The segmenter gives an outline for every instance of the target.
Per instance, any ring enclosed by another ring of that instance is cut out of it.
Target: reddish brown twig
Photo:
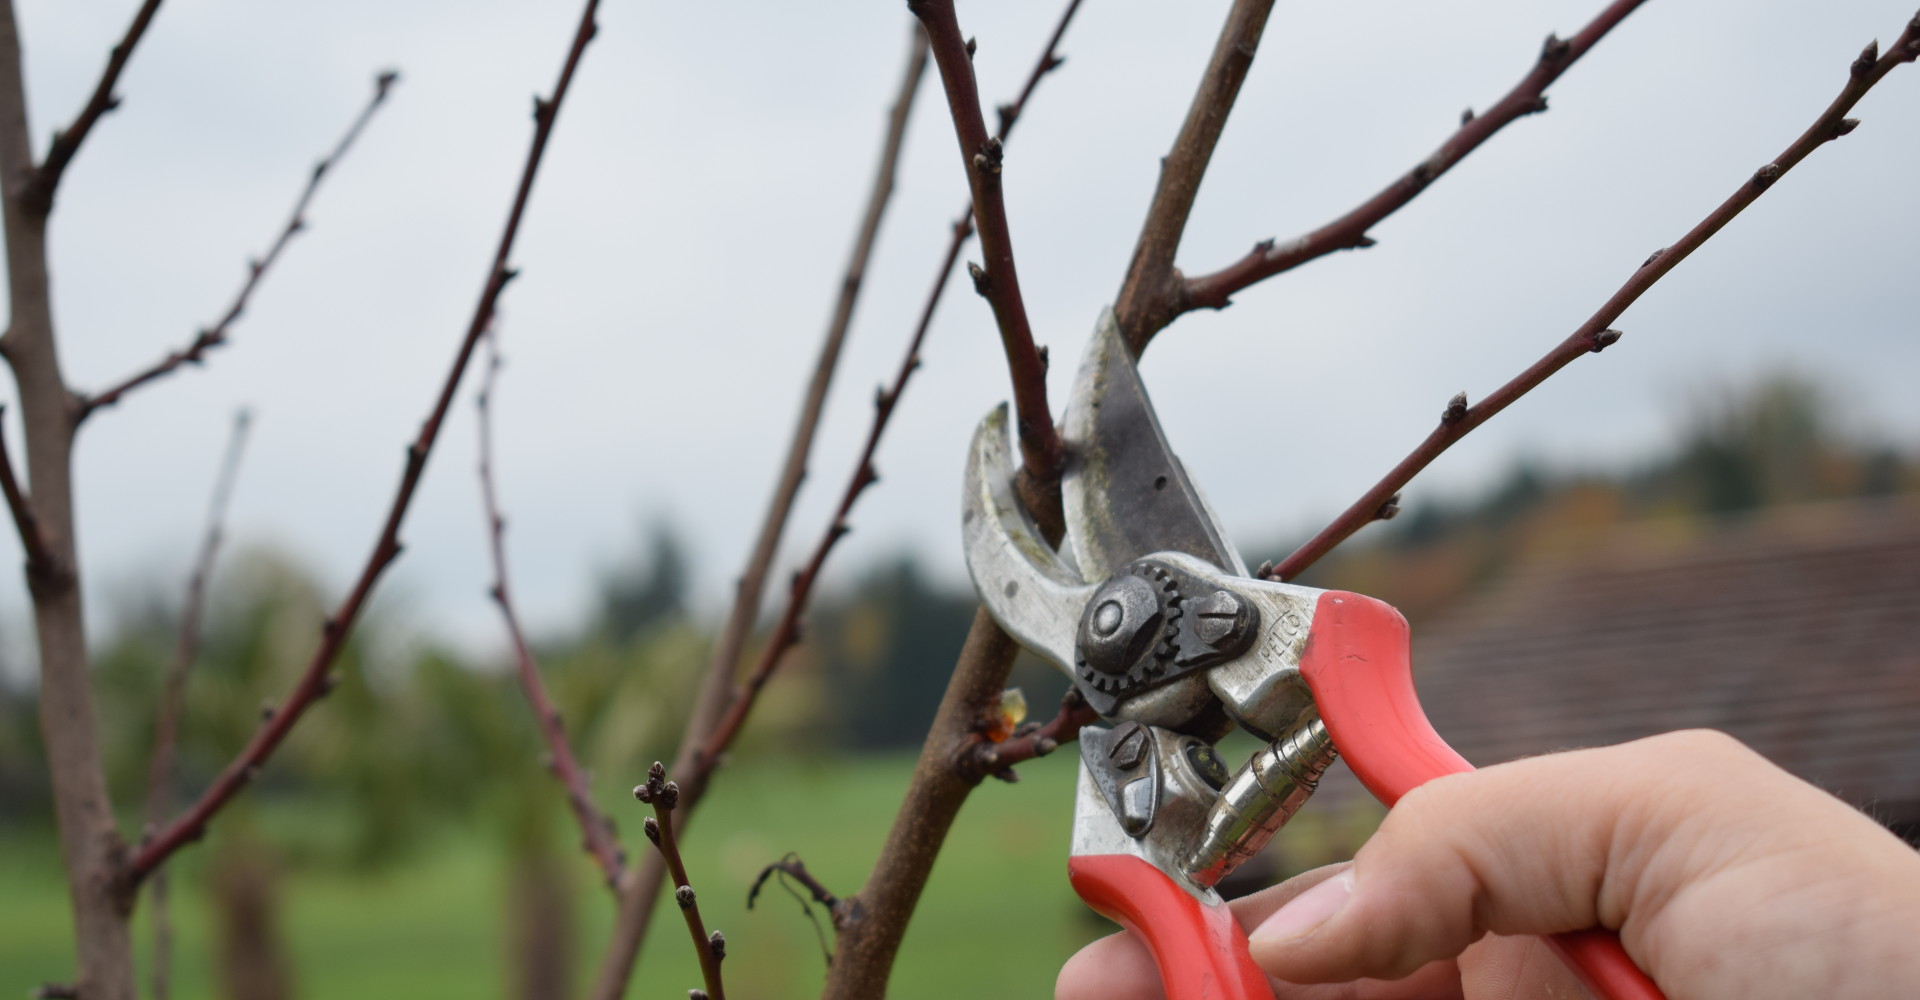
[[[1202,180],[1260,42],[1274,0],[1234,0],[1171,152],[1163,159],[1159,181],[1114,308],[1117,321],[1135,356],[1143,350],[1151,334],[1175,317],[1179,279],[1174,260]]]
[[[135,48],[154,17],[162,0],[144,0],[120,41],[112,48],[108,63],[89,100],[71,125],[56,133],[43,162],[35,169],[20,196],[31,212],[43,216],[50,213],[55,192],[65,170],[96,123],[102,116],[118,107],[122,100],[113,91]]]
[[[707,995],[715,1000],[724,1000],[720,968],[725,955],[725,938],[717,929],[709,934],[699,912],[696,893],[692,887],[677,845],[671,813],[678,803],[680,791],[676,783],[665,779],[666,772],[663,763],[655,762],[650,769],[647,782],[634,788],[634,795],[639,801],[652,805],[656,816],[647,818],[644,828],[647,837],[660,851],[674,879],[676,901],[688,926],[703,974]]]
[[[1761,167],[1728,198],[1676,242],[1652,254],[1595,314],[1535,363],[1476,404],[1468,407],[1465,393],[1455,396],[1444,410],[1439,425],[1393,469],[1328,526],[1276,565],[1261,567],[1260,575],[1269,579],[1292,579],[1366,524],[1378,518],[1390,500],[1416,475],[1451,445],[1581,355],[1601,351],[1620,337],[1610,325],[1649,288],[1690,255],[1815,149],[1852,131],[1858,121],[1843,117],[1865,93],[1897,65],[1920,57],[1920,15],[1916,15],[1884,55],[1871,43],[1852,64],[1847,85],[1816,121],[1777,158]]]
[[[715,646],[674,759],[673,772],[686,777],[678,822],[684,825],[705,791],[704,771],[699,766],[701,752],[731,699],[743,651],[760,613],[765,585],[808,463],[813,441],[862,283],[864,272],[891,194],[913,102],[928,60],[925,35],[916,24],[905,71],[887,117],[886,135],[867,207],[794,431],[779,479],[745,569],[737,583],[733,603]],[[602,959],[590,997],[606,1000],[624,996],[666,872],[658,855],[648,855],[629,870],[618,889],[620,904],[609,946]]]
[[[1373,246],[1368,230],[1414,199],[1434,181],[1505,126],[1522,117],[1547,109],[1545,91],[1570,67],[1645,0],[1616,0],[1570,40],[1549,35],[1532,70],[1511,90],[1481,115],[1465,112],[1460,128],[1429,156],[1363,204],[1335,220],[1303,236],[1278,245],[1270,239],[1259,244],[1241,260],[1221,271],[1180,281],[1167,322],[1186,310],[1226,307],[1232,295],[1253,284],[1335,251]],[[1159,326],[1143,334],[1149,338]]]
[[[248,744],[188,809],[139,845],[120,877],[128,891],[171,854],[203,834],[208,820],[245,786],[306,710],[334,685],[330,667],[382,572],[400,554],[399,531],[432,448],[478,340],[491,321],[499,295],[514,274],[507,264],[554,121],[586,46],[596,31],[594,16],[599,0],[587,0],[551,100],[536,98],[534,112],[536,126],[523,172],[481,295],[436,402],[416,440],[408,448],[404,472],[378,541],[355,585],[325,624],[321,641],[290,696],[254,735]]]
[[[795,898],[815,931],[826,965],[830,968],[832,964],[832,954],[825,935],[813,910],[813,903],[825,910],[837,931],[844,913],[840,900],[817,878],[808,870],[797,853],[789,852],[785,857],[764,867],[750,887],[746,905],[748,910],[752,910],[762,889],[769,879],[776,876],[782,888]],[[788,880],[797,882],[808,890],[811,900],[794,889]]]
[[[306,212],[323,179],[344,156],[367,123],[383,103],[398,74],[390,70],[377,74],[373,95],[329,154],[315,165],[286,223],[264,256],[249,261],[247,275],[239,291],[228,308],[213,326],[201,329],[185,348],[171,352],[157,363],[99,393],[82,398],[78,418],[83,420],[97,410],[114,405],[128,392],[172,372],[184,364],[200,364],[208,350],[224,345],[229,331],[245,310],[252,294],[289,242],[306,227]]]
[[[208,583],[223,536],[226,511],[237,478],[251,422],[250,412],[243,408],[235,413],[230,439],[213,490],[201,546],[188,581],[174,655],[167,669],[149,769],[149,782],[144,822],[150,828],[161,822],[171,807],[174,758],[188,675],[199,654]],[[170,990],[172,932],[167,872],[164,866],[153,873],[149,893],[150,922],[153,934],[153,952],[150,962],[151,992],[156,1000],[167,1000]]]
[[[1056,715],[1045,723],[1030,722],[1022,725],[1008,738],[997,743],[978,730],[971,739],[963,743],[956,754],[956,769],[977,779],[990,775],[1005,781],[1016,781],[1018,776],[1012,769],[1014,765],[1050,754],[1061,745],[1077,739],[1080,729],[1097,721],[1099,717],[1076,688],[1070,688],[1063,697]]]
[[[799,620],[806,608],[814,582],[834,545],[851,530],[846,520],[860,495],[879,478],[872,460],[906,385],[920,365],[919,351],[967,235],[966,225],[956,222],[949,247],[892,383],[876,392],[874,418],[859,459],[834,516],[804,568],[791,579],[787,606],[753,667],[739,687],[696,761],[697,783],[703,786],[721,755],[737,735],[760,692],[786,652],[799,641]],[[1054,52],[1080,0],[1072,0],[1016,102],[1000,107],[1000,136],[1008,134],[1041,77],[1064,61]]]
[[[25,570],[30,585],[39,586],[65,572],[61,558],[32,507],[31,501],[19,485],[5,441],[4,434],[0,434],[0,488],[20,538],[25,556]],[[0,415],[4,415],[4,406],[0,406]]]
[[[597,860],[609,889],[616,889],[627,862],[611,819],[592,804],[590,780],[571,749],[562,717],[546,690],[538,664],[526,640],[511,597],[505,550],[505,520],[501,512],[492,465],[491,399],[501,361],[497,345],[497,332],[490,329],[486,338],[488,349],[487,364],[477,398],[479,451],[478,474],[487,526],[494,580],[489,592],[500,611],[512,645],[518,678],[549,750],[550,769],[566,790],[569,805],[582,832],[584,849]]]
[[[780,860],[766,866],[757,876],[751,886],[747,900],[747,908],[751,910],[766,882],[777,873],[791,878],[808,889],[813,901],[824,907],[834,917],[837,926],[837,911],[841,901],[808,870],[798,855],[791,852]]]
[[[813,586],[832,548],[851,530],[847,519],[862,493],[879,479],[872,460],[903,392],[920,363],[919,351],[930,323],[932,306],[937,294],[930,301],[903,356],[892,383],[877,391],[874,401],[875,412],[864,446],[832,519],[803,568],[791,578],[786,606],[752,669],[740,685],[697,759],[698,781],[704,785],[723,752],[731,744],[754,705],[761,690],[777,668],[784,654],[799,641],[800,619],[807,606]]]
[[[1066,453],[1053,422],[1045,384],[1046,364],[1035,344],[1019,286],[1002,188],[1003,140],[989,136],[983,118],[969,50],[954,13],[952,0],[910,0],[909,8],[926,29],[944,87],[972,197],[984,265],[970,267],[976,291],[988,300],[996,319],[1009,368],[1024,463],[1032,474],[1047,480],[1056,479]]]

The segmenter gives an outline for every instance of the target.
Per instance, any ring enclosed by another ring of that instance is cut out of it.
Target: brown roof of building
[[[1857,803],[1920,800],[1920,504],[1910,500],[1825,505],[1768,513],[1720,525],[1645,524],[1589,539],[1565,558],[1516,572],[1437,622],[1413,622],[1416,682],[1436,729],[1466,757],[1481,765],[1552,750],[1614,743],[1676,729],[1707,726],[1728,732],[1794,772]]]

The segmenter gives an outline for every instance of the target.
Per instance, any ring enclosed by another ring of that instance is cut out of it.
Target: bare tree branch
[[[653,805],[655,816],[647,819],[644,826],[645,834],[664,858],[676,885],[675,897],[689,930],[703,974],[707,996],[715,1000],[725,1000],[720,968],[725,955],[725,938],[718,930],[708,933],[698,908],[697,898],[677,846],[672,815],[680,796],[679,785],[666,779],[664,764],[655,761],[649,772],[648,781],[634,788],[634,795],[639,801]]]
[[[25,570],[30,585],[41,586],[63,573],[63,561],[48,537],[15,475],[11,458],[7,452],[4,434],[0,432],[0,488],[19,535],[25,556]],[[4,415],[4,406],[0,406],[0,415]]]
[[[1325,226],[1283,244],[1264,240],[1242,259],[1221,271],[1184,280],[1176,291],[1168,321],[1183,312],[1201,308],[1224,309],[1233,294],[1253,284],[1333,252],[1374,245],[1367,230],[1413,200],[1435,180],[1512,121],[1547,109],[1546,89],[1645,0],[1616,0],[1573,38],[1564,40],[1549,35],[1532,70],[1511,90],[1481,115],[1465,112],[1460,128],[1429,156],[1363,204]]]
[[[1411,479],[1455,442],[1583,354],[1598,352],[1617,340],[1620,332],[1609,327],[1639,297],[1776,183],[1778,179],[1821,145],[1850,133],[1859,123],[1844,116],[1862,96],[1893,69],[1920,56],[1920,14],[1915,17],[1883,56],[1874,42],[1852,63],[1848,82],[1827,109],[1783,153],[1742,182],[1735,192],[1671,246],[1655,251],[1591,317],[1535,363],[1475,405],[1468,406],[1464,392],[1452,398],[1436,428],[1392,470],[1328,526],[1278,564],[1261,568],[1260,576],[1270,579],[1292,579],[1381,513]]]
[[[808,463],[811,447],[887,204],[890,200],[912,106],[928,57],[926,35],[915,25],[907,64],[887,117],[886,134],[867,205],[778,482],[747,565],[737,583],[732,607],[716,643],[674,759],[672,772],[686,777],[677,822],[684,825],[705,792],[707,769],[702,769],[700,755],[732,698],[742,654],[759,615],[767,580]],[[626,872],[616,892],[620,900],[612,938],[602,959],[591,996],[607,1000],[624,995],[665,875],[662,856],[650,854]]]
[[[563,718],[547,692],[537,662],[525,638],[511,596],[505,549],[505,520],[501,512],[493,470],[491,399],[501,361],[497,344],[498,331],[490,327],[486,339],[488,347],[487,365],[477,399],[479,448],[479,476],[484,511],[489,530],[489,551],[495,578],[489,594],[499,608],[512,644],[518,677],[548,748],[551,769],[566,791],[569,805],[582,832],[584,849],[593,856],[601,869],[608,888],[617,891],[627,861],[610,818],[593,805],[589,777],[575,756],[567,738]]]
[[[981,715],[996,706],[1018,648],[983,609],[978,611],[935,716],[906,794],[873,869],[860,891],[842,903],[847,913],[836,942],[835,956],[823,996],[827,1000],[859,1000],[882,996],[907,925],[953,821],[982,775],[957,766],[954,753],[974,740]]]
[[[230,439],[215,484],[200,549],[188,581],[175,652],[165,674],[164,687],[149,766],[149,787],[144,815],[147,827],[157,826],[171,808],[174,758],[188,675],[199,654],[209,580],[217,553],[223,540],[226,511],[236,481],[251,422],[250,412],[243,407],[235,413]],[[153,873],[149,890],[150,921],[153,934],[153,950],[150,960],[149,978],[153,1000],[167,1000],[170,994],[172,939],[167,871],[164,866]]]
[[[126,850],[106,781],[96,726],[82,592],[75,557],[72,482],[72,446],[78,406],[62,375],[56,339],[47,246],[52,187],[58,174],[35,169],[17,22],[11,0],[0,0],[0,214],[4,215],[9,320],[0,348],[16,380],[24,425],[25,474],[32,496],[12,488],[16,524],[29,524],[27,582],[32,601],[39,662],[39,715],[73,919],[76,975],[72,988],[92,1000],[134,1000],[137,991],[127,910],[132,900],[114,884]],[[137,30],[115,55],[103,86],[107,94],[139,35]],[[80,119],[64,159],[104,107]]]
[[[926,29],[943,83],[972,197],[984,264],[970,268],[977,292],[988,300],[997,321],[1013,384],[1016,416],[1024,463],[1040,479],[1057,479],[1066,453],[1053,422],[1045,385],[1046,363],[1035,344],[1019,286],[1002,188],[1004,142],[987,134],[972,67],[970,46],[960,30],[951,0],[910,0],[909,7]]]
[[[479,339],[490,324],[500,294],[515,273],[507,264],[557,113],[585,49],[597,29],[594,17],[599,0],[587,0],[551,99],[534,98],[535,131],[516,193],[481,295],[436,402],[414,443],[409,446],[403,475],[378,541],[356,584],[324,625],[322,640],[291,694],[194,804],[150,838],[142,841],[120,877],[129,890],[176,850],[202,835],[210,818],[244,788],[306,710],[335,684],[329,668],[381,574],[400,553],[399,530],[443,421]]]
[[[1115,305],[1116,319],[1136,357],[1156,330],[1168,324],[1176,313],[1180,277],[1173,263],[1200,185],[1260,42],[1274,0],[1235,0],[1170,154],[1162,160],[1160,179]]]
[[[56,133],[45,160],[33,172],[27,184],[19,195],[30,211],[43,216],[50,213],[55,192],[65,170],[100,117],[118,107],[122,100],[113,91],[135,48],[154,17],[162,0],[144,0],[122,38],[113,48],[107,65],[89,100],[73,123],[67,128]]]
[[[264,256],[249,261],[247,277],[228,309],[212,327],[202,329],[186,347],[172,352],[155,364],[99,393],[82,398],[79,419],[83,420],[99,409],[116,404],[127,392],[170,373],[184,364],[200,364],[207,350],[226,344],[229,330],[242,314],[257,286],[291,240],[306,228],[306,212],[322,181],[332,168],[339,163],[367,123],[383,103],[398,74],[390,69],[376,75],[374,93],[331,152],[314,167],[287,222]]]

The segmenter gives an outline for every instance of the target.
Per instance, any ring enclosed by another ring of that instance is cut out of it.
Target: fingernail
[[[1281,944],[1305,937],[1324,924],[1342,908],[1352,895],[1352,875],[1349,869],[1318,884],[1287,903],[1250,934],[1250,943]]]

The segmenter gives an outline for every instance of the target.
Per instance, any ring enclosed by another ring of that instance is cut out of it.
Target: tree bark
[[[40,715],[63,854],[74,911],[78,995],[86,1000],[134,1000],[135,990],[129,923],[131,903],[114,880],[125,850],[110,803],[96,737],[81,593],[76,572],[70,458],[78,408],[64,381],[56,352],[46,254],[47,214],[24,203],[35,174],[16,19],[10,0],[0,0],[0,198],[3,203],[11,318],[0,348],[15,374],[23,415],[32,509],[51,550],[52,562],[29,574],[40,659]]]

